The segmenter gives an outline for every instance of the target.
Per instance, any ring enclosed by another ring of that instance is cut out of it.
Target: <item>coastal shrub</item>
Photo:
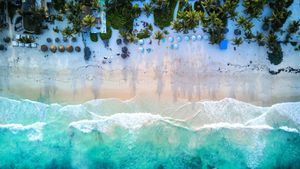
[[[107,27],[107,32],[105,33],[100,33],[100,38],[103,40],[109,40],[110,39],[112,35],[112,31],[111,27]]]
[[[96,33],[90,33],[90,38],[92,42],[97,42],[98,41],[98,37]]]
[[[169,5],[165,6],[161,8],[155,8],[154,11],[154,24],[160,28],[161,29],[162,29],[171,25],[171,21],[173,20],[174,11],[176,6],[177,0],[169,0]]]

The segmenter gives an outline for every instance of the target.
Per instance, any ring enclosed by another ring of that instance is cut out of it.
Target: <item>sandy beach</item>
[[[105,49],[103,41],[93,42],[88,37],[86,43],[92,51],[92,57],[90,61],[86,62],[83,57],[83,50],[79,53],[60,53],[42,52],[39,47],[37,49],[7,46],[7,51],[1,52],[0,63],[0,90],[2,95],[49,102],[70,103],[79,103],[94,99],[105,98],[119,98],[125,100],[135,97],[144,96],[166,99],[171,99],[175,101],[179,99],[194,101],[205,100],[219,100],[225,98],[232,98],[260,105],[269,105],[281,102],[300,101],[300,74],[289,72],[287,68],[300,69],[299,58],[299,52],[293,50],[291,45],[283,46],[284,57],[282,63],[277,66],[271,65],[267,58],[267,52],[264,47],[260,47],[255,43],[244,42],[241,46],[235,47],[229,43],[228,50],[220,50],[217,45],[210,45],[208,40],[202,37],[208,36],[199,28],[186,34],[175,33],[172,29],[166,28],[171,33],[158,45],[157,40],[151,39],[146,39],[144,45],[135,44],[123,45],[117,45],[116,40],[120,38],[117,30],[113,30],[112,37],[109,42],[109,47]],[[37,36],[36,42],[40,45],[45,44],[49,46],[53,44],[62,45],[84,46],[80,34],[76,37],[79,41],[75,42],[46,43],[46,38],[62,38],[62,35],[50,31],[46,31],[42,36]],[[119,55],[123,46],[129,47],[130,57],[124,60]],[[153,15],[147,17],[143,14],[134,22],[141,25],[141,21],[153,22]],[[176,38],[188,36],[201,36],[201,39],[178,42]],[[63,28],[67,21],[50,24],[48,30],[52,30],[56,26]],[[229,38],[233,37],[234,23],[229,22],[229,32],[225,35]],[[276,75],[270,75],[269,70],[277,71],[281,69],[285,70]],[[295,13],[288,20],[296,19],[298,15],[295,9]],[[13,33],[10,28],[8,32],[4,31],[2,34],[10,34],[13,38]],[[172,44],[177,44],[179,49],[170,49]],[[298,8],[295,2],[291,9]],[[170,37],[175,38],[174,42],[169,41]],[[145,49],[144,53],[140,52],[140,48]],[[154,31],[160,29],[154,26]],[[149,48],[151,52],[145,52]],[[138,3],[141,7],[143,3]],[[108,56],[108,60],[103,58]]]

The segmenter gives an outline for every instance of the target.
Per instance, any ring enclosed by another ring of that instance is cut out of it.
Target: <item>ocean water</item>
[[[251,168],[255,169],[284,168],[300,169],[300,103],[287,103],[277,104],[270,107],[259,107],[232,99],[191,103],[174,103],[147,98],[137,98],[127,101],[122,101],[115,99],[95,100],[78,105],[45,104],[28,100],[12,100],[0,96],[0,169],[7,169],[19,168],[24,169],[113,169],[196,169],[207,168],[242,169]]]

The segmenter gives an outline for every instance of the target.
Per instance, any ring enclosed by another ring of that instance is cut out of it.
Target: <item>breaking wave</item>
[[[277,104],[270,107],[261,107],[231,99],[225,99],[220,101],[190,102],[180,102],[174,103],[161,100],[146,98],[136,98],[126,101],[115,99],[106,99],[89,101],[83,104],[73,105],[45,104],[28,100],[16,100],[0,97],[0,168],[110,168],[248,168],[270,168],[281,167],[300,168],[300,103],[287,103]]]

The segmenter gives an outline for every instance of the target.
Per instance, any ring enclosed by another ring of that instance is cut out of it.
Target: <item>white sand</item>
[[[14,94],[26,98],[36,100],[42,97],[52,102],[59,102],[76,103],[98,98],[116,98],[127,99],[137,96],[159,97],[163,99],[212,100],[217,100],[229,97],[261,105],[267,105],[279,102],[294,101],[300,101],[300,74],[287,73],[283,72],[278,75],[273,76],[268,73],[269,69],[275,70],[289,66],[300,69],[300,52],[295,52],[291,46],[283,46],[284,54],[283,62],[277,66],[271,65],[267,59],[265,47],[259,47],[254,43],[244,43],[235,51],[230,43],[228,50],[220,50],[218,46],[211,46],[207,40],[187,41],[180,41],[178,50],[169,49],[170,43],[167,37],[165,42],[158,45],[156,40],[152,40],[152,45],[149,45],[149,38],[143,47],[152,49],[152,53],[140,53],[138,44],[129,44],[130,58],[125,60],[115,54],[121,52],[121,46],[117,46],[118,31],[114,30],[110,44],[111,50],[105,48],[101,39],[96,43],[90,42],[89,37],[87,43],[96,56],[86,63],[83,58],[83,50],[79,53],[73,52],[72,54],[58,52],[54,54],[50,52],[42,53],[40,49],[16,48],[9,46],[7,52],[0,52],[0,90],[3,95]],[[37,41],[40,45],[47,44],[45,39],[49,37],[53,38],[62,36],[53,32],[50,25],[50,31],[45,32]],[[80,35],[77,43],[58,43],[64,45],[83,46]],[[141,26],[140,21],[153,21],[153,16],[147,18],[143,14],[137,21]],[[112,57],[112,63],[101,64],[104,56]],[[226,36],[231,40],[234,25],[229,22],[230,31]],[[199,27],[196,33],[190,32],[190,35],[205,35]],[[185,35],[175,33],[169,29],[169,36],[175,37],[179,35],[184,37]],[[61,29],[65,23],[57,23]],[[296,17],[300,15],[296,12]],[[154,26],[154,30],[159,29]]]

